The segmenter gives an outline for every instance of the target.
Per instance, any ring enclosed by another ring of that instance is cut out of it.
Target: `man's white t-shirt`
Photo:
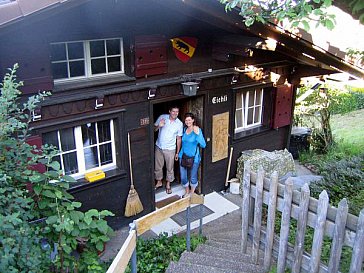
[[[170,121],[169,114],[164,114],[160,116],[159,116],[157,120],[153,125],[158,126],[161,119],[165,118],[165,124],[163,127],[159,128],[158,138],[156,142],[156,145],[161,149],[171,150],[175,150],[176,148],[176,137],[178,136],[182,136],[183,134],[183,124],[177,117],[175,121]]]

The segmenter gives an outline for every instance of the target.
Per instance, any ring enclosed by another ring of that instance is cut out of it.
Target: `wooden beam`
[[[167,219],[179,212],[183,211],[184,210],[189,206],[190,206],[190,198],[186,197],[166,206],[140,218],[135,221],[136,225],[136,228],[138,236],[142,235],[145,232],[149,230],[154,226]]]
[[[128,264],[133,252],[136,248],[136,231],[132,230],[127,238],[124,243],[121,249],[120,249],[112,263],[108,269],[106,273],[123,273],[125,270]]]
[[[204,197],[203,195],[199,195],[195,193],[190,197],[190,203],[193,204],[204,204]]]

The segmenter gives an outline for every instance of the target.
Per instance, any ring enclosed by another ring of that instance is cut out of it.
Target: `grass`
[[[364,148],[364,109],[351,112],[350,113],[333,115],[330,122],[334,138],[336,145],[326,154],[317,154],[311,151],[307,152],[302,152],[299,159],[301,163],[315,166],[319,168],[323,164],[327,164],[324,162],[332,161],[336,161],[353,156],[357,156],[363,154]]]
[[[364,150],[364,109],[354,111],[343,115],[339,114],[332,117],[331,121],[331,125],[333,133],[335,139],[338,143],[343,149],[351,149],[353,153],[359,152]]]

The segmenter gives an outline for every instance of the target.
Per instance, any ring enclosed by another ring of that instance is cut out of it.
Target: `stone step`
[[[236,271],[228,270],[205,265],[201,265],[194,263],[189,263],[179,262],[177,263],[172,261],[169,265],[166,271],[166,273],[236,273]]]
[[[218,257],[222,257],[227,260],[232,261],[238,261],[243,260],[250,261],[250,256],[242,253],[239,251],[233,251],[221,248],[214,246],[203,244],[205,245],[200,245],[195,249],[194,253],[198,253]]]
[[[224,270],[233,270],[234,272],[255,273],[260,273],[264,271],[260,265],[256,265],[248,262],[245,262],[244,259],[233,261],[225,259],[225,257],[217,257],[210,254],[204,254],[193,252],[184,252],[181,257],[179,262],[188,263],[211,266],[216,268],[220,268]]]
[[[210,239],[211,240],[207,240],[205,244],[208,245],[223,249],[224,249],[237,252],[241,252],[241,244],[240,240],[239,242],[232,241],[234,242],[229,241],[225,241],[221,242],[222,241],[217,241]],[[252,242],[248,241],[246,253],[250,255],[252,246]],[[264,250],[262,247],[259,251],[259,257],[264,257]]]
[[[223,238],[225,239],[219,238],[208,238],[207,242],[208,241],[211,241],[223,243],[237,245],[241,245],[241,240],[234,240]]]
[[[212,240],[207,240],[205,244],[208,245],[218,248],[220,248],[236,252],[241,252],[241,246],[240,242],[223,242]]]
[[[221,238],[240,237],[241,239],[241,235],[242,233],[240,229],[235,229],[237,230],[228,230],[220,231],[212,233],[204,233],[202,234],[209,238],[210,237],[223,237]]]
[[[240,209],[232,212],[224,215],[224,216],[203,225],[203,233],[207,233],[216,232],[232,229],[241,229],[241,211]],[[218,226],[220,230],[217,230]]]
[[[237,232],[232,232],[230,233],[218,233],[205,236],[209,239],[218,240],[224,241],[229,240],[232,242],[234,241],[241,242],[241,233]]]
[[[251,262],[251,248],[248,248],[246,254],[242,253],[239,248],[239,250],[231,250],[217,246],[205,244],[206,245],[201,245],[196,248],[195,252],[198,253],[208,255],[213,255],[217,257],[224,257],[224,259],[234,261],[238,261],[242,260],[246,262]],[[263,264],[263,262],[264,252],[260,251],[259,250],[258,257],[258,264]]]

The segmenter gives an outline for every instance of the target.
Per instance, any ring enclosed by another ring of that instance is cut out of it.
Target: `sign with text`
[[[214,104],[218,104],[228,102],[228,96],[226,93],[225,95],[215,96],[211,97],[211,103]]]

